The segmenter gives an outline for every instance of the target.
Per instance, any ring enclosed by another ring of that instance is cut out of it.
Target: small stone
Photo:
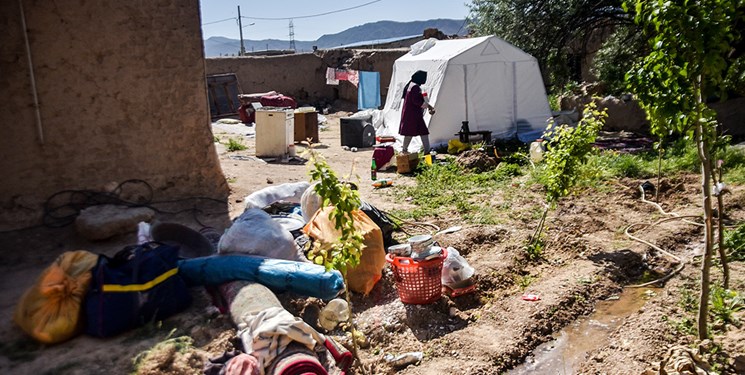
[[[267,178],[266,181],[267,184],[272,184],[274,183],[273,179],[269,178]]]

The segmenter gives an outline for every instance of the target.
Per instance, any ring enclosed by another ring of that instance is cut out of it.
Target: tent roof
[[[448,40],[438,40],[434,46],[422,53],[415,55],[408,53],[396,60],[409,62],[420,61],[446,61],[451,60],[468,51],[473,50],[483,57],[490,55],[497,55],[500,57],[489,56],[488,60],[507,61],[532,61],[534,58],[520,49],[497,37],[493,36],[486,36],[482,37]]]

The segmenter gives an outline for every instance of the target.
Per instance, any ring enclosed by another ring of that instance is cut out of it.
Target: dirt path
[[[542,200],[539,189],[521,185],[525,178],[515,181],[513,208],[500,225],[469,225],[453,215],[431,219],[442,227],[460,223],[465,229],[442,237],[440,243],[457,248],[478,273],[479,293],[423,306],[401,304],[397,296],[389,268],[368,297],[354,295],[353,302],[357,324],[370,343],[359,354],[374,374],[494,374],[509,370],[523,362],[539,344],[552,340],[560,330],[592,312],[597,302],[619,294],[624,285],[654,273],[667,273],[673,268],[668,259],[625,237],[621,230],[633,222],[649,222],[661,216],[655,208],[639,201],[638,180],[619,181],[567,199],[549,215],[545,260],[528,262],[521,254],[520,247],[535,226],[533,212]],[[69,229],[36,229],[19,233],[0,235],[0,288],[0,335],[5,338],[0,357],[0,369],[19,374],[49,374],[130,373],[133,359],[140,352],[171,336],[190,335],[203,355],[217,354],[230,346],[232,329],[224,317],[218,317],[203,292],[194,290],[198,298],[189,310],[158,325],[149,326],[108,340],[80,337],[60,345],[45,348],[29,340],[10,322],[13,305],[42,269],[63,251],[80,248],[111,254],[134,239],[129,235],[104,243],[88,244]],[[683,315],[678,306],[682,294],[695,288],[698,273],[697,266],[690,265],[661,291],[650,295],[646,305],[632,314],[577,363],[576,373],[638,374],[663,357],[668,345],[693,342],[693,338],[676,332],[670,323]],[[228,138],[242,139],[248,150],[228,153],[222,145],[217,145],[223,170],[232,190],[226,214],[210,215],[199,214],[201,221],[222,229],[244,209],[243,196],[269,185],[307,180],[308,166],[264,162],[254,157],[255,142],[250,129],[242,125],[221,125],[214,128],[215,135],[226,143]],[[368,169],[373,150],[345,151],[340,146],[338,118],[346,114],[329,115],[329,129],[320,132],[321,143],[317,149],[339,175],[358,174],[361,197],[384,210],[407,208],[407,203],[396,198],[397,187],[413,184],[414,178],[381,171],[378,176],[393,179],[395,187],[377,190],[371,188]],[[643,231],[643,237],[685,258],[700,245],[700,229],[680,222],[674,222]],[[699,203],[695,176],[664,181],[662,199],[664,208],[682,214],[697,213]],[[395,355],[415,351],[425,354],[421,364],[394,371],[381,359],[387,354]],[[280,295],[287,309],[303,317],[311,316],[317,301]],[[189,373],[198,369],[199,360],[185,361],[178,365],[161,358],[163,365],[148,373]],[[744,353],[735,330],[718,339],[729,353]],[[745,219],[741,209],[745,194],[737,189],[730,199],[733,203],[732,219]],[[734,289],[744,290],[745,268],[741,263],[733,267]],[[168,215],[166,219],[199,228],[192,214]],[[474,197],[484,205],[497,205],[504,197]],[[540,294],[540,301],[526,302],[519,297],[526,292]],[[343,332],[333,331],[341,340]]]

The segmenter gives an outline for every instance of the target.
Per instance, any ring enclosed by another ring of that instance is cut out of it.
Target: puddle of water
[[[640,288],[636,289],[625,289],[618,300],[601,301],[596,304],[596,310],[589,317],[580,319],[558,333],[554,340],[538,346],[523,364],[508,372],[508,374],[515,375],[531,374],[536,375],[558,375],[556,374],[571,375],[575,373],[577,367],[586,360],[589,352],[597,348],[605,346],[609,335],[622,324],[625,318],[637,311],[645,304],[651,293],[657,293],[660,289],[651,289]]]

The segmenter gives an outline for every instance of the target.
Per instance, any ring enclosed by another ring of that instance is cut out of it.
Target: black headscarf
[[[420,71],[416,71],[411,77],[411,80],[407,84],[405,87],[402,97],[403,98],[405,97],[407,92],[406,87],[412,82],[416,84],[421,85],[425,83],[427,79],[427,73],[428,72],[419,70]]]

